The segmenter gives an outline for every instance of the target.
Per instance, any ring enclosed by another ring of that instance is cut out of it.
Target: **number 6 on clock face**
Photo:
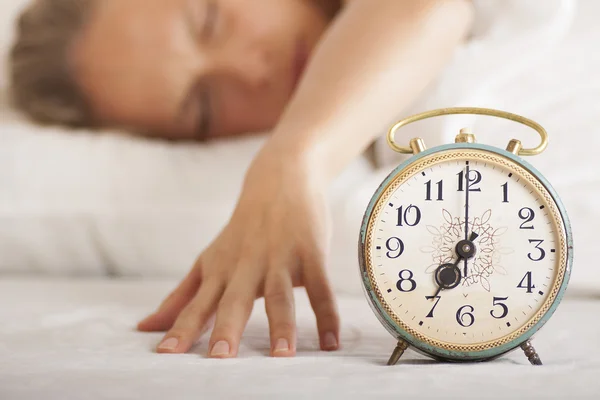
[[[519,158],[505,151],[483,145],[465,143],[439,147],[425,151],[400,166],[387,177],[373,197],[365,214],[361,230],[359,258],[367,296],[381,322],[397,338],[434,357],[453,360],[480,360],[495,357],[519,346],[531,337],[553,313],[567,285],[571,262],[571,234],[565,211],[553,189],[543,177]]]

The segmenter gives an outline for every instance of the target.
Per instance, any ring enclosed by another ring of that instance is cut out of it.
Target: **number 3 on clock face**
[[[550,186],[533,168],[509,153],[483,145],[463,144],[428,150],[399,167],[387,178],[373,198],[365,215],[361,232],[361,268],[368,297],[381,321],[394,336],[431,355],[445,359],[474,360],[491,358],[517,347],[537,331],[554,311],[566,287],[570,269],[570,230],[563,207]],[[466,248],[458,249],[459,243],[468,244]]]

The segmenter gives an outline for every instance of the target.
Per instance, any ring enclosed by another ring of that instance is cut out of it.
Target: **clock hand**
[[[469,237],[468,241],[472,242],[478,238],[479,234],[475,232],[471,232],[470,236]]]
[[[465,240],[468,240],[469,235],[468,234],[468,229],[469,207],[469,203],[470,181],[469,177],[470,173],[470,168],[468,164],[467,164],[465,177],[466,181],[465,209],[464,216],[465,214]],[[465,257],[464,262],[464,277],[466,278],[468,275],[468,261]]]
[[[462,280],[461,272],[457,265],[464,259],[466,261],[474,256],[476,248],[472,242],[479,236],[477,232],[472,232],[467,240],[462,240],[457,244],[455,249],[457,256],[457,260],[453,263],[441,264],[436,270],[434,274],[438,288],[432,300],[439,295],[440,292],[445,289],[452,289],[458,286],[458,285]]]

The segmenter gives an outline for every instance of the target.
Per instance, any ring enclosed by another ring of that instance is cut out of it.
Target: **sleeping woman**
[[[268,138],[245,174],[243,188],[231,218],[207,248],[201,250],[191,270],[154,313],[139,323],[138,330],[167,332],[157,347],[159,353],[185,353],[213,325],[208,356],[216,358],[236,357],[243,332],[257,297],[264,296],[270,329],[271,355],[278,358],[296,355],[296,332],[293,287],[305,286],[317,321],[321,350],[329,351],[339,349],[339,315],[326,271],[330,230],[326,196],[328,184],[411,104],[444,67],[469,32],[473,17],[472,4],[466,0],[34,0],[19,20],[17,38],[11,55],[13,104],[40,123],[55,123],[76,127],[111,127],[159,140],[207,141],[252,132],[269,132]]]

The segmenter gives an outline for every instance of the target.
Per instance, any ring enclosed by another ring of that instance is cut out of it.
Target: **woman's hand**
[[[305,286],[316,317],[322,350],[336,350],[339,342],[339,319],[332,291],[325,272],[325,266],[329,240],[329,215],[326,203],[326,189],[323,181],[308,163],[296,157],[288,158],[266,146],[248,171],[238,204],[229,222],[219,235],[199,257],[189,274],[164,301],[156,312],[138,324],[141,331],[168,331],[157,350],[162,353],[185,353],[208,328],[215,313],[216,319],[209,345],[209,356],[221,358],[236,357],[241,337],[251,313],[255,298],[264,296],[269,323],[272,356],[294,356],[296,349],[296,330],[293,291],[294,286]]]

